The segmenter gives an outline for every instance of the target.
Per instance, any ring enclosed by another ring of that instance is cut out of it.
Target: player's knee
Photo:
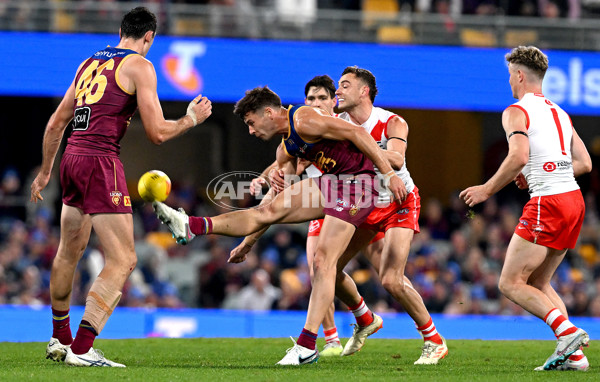
[[[331,264],[327,261],[327,257],[325,253],[321,250],[317,249],[315,253],[315,256],[313,260],[313,273],[316,278],[319,275],[328,272],[331,268]]]
[[[384,273],[381,279],[382,286],[390,293],[395,294],[403,294],[406,292],[406,288],[402,278],[395,277],[392,273]]]
[[[259,219],[264,223],[273,223],[275,222],[281,218],[281,211],[278,210],[274,205],[274,203],[269,203],[269,204],[259,209],[260,214],[259,215]]]

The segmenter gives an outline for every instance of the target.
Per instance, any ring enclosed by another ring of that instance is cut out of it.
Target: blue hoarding
[[[245,311],[210,309],[161,309],[117,307],[101,334],[101,338],[110,339],[158,337],[181,338],[204,337],[219,337],[256,338],[296,336],[305,324],[306,311]],[[437,329],[449,340],[462,339],[502,340],[555,340],[552,331],[538,318],[531,316],[498,316],[450,315],[432,314]],[[0,343],[4,341],[17,342],[48,341],[52,332],[51,311],[49,306],[20,306],[0,305]],[[415,339],[420,337],[412,320],[406,313],[381,313],[385,326],[377,333],[376,338],[402,339]],[[600,317],[570,317],[574,324],[585,329],[592,338],[600,338]],[[347,338],[352,335],[352,323],[356,322],[350,312],[335,312],[335,319],[340,337]],[[71,328],[75,331],[84,311],[84,306],[73,306],[70,313],[71,319]]]
[[[337,81],[345,66],[356,65],[369,69],[376,75],[379,89],[376,104],[387,107],[448,110],[501,111],[512,102],[504,56],[508,49],[420,46],[400,46],[353,43],[268,41],[171,37],[158,35],[148,57],[155,64],[159,95],[162,100],[188,100],[200,92],[215,102],[234,102],[243,96],[245,90],[261,85],[268,85],[281,96],[285,103],[303,102],[304,84],[315,75],[328,74]],[[107,45],[117,45],[118,35],[82,35],[0,32],[0,95],[45,96],[61,96],[73,78],[75,69],[81,61]],[[544,92],[547,97],[562,105],[565,110],[574,115],[600,115],[600,55],[586,52],[549,51],[550,65],[544,84]]]

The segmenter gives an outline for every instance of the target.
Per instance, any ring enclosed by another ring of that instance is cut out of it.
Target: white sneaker
[[[125,365],[111,361],[105,358],[103,353],[99,350],[92,348],[85,354],[79,355],[73,353],[69,346],[65,359],[65,364],[72,366],[91,367],[126,367]]]
[[[373,314],[374,319],[371,324],[364,327],[354,324],[354,331],[352,336],[347,342],[341,355],[346,356],[353,354],[357,352],[362,348],[367,337],[377,332],[383,325],[383,321],[381,317],[374,313]]]
[[[62,362],[65,358],[67,353],[67,349],[71,346],[69,345],[65,345],[61,344],[57,338],[52,337],[48,344],[46,348],[46,359],[50,359],[57,362]]]
[[[431,341],[425,341],[422,349],[422,353],[419,359],[413,363],[416,365],[422,365],[426,364],[428,365],[433,364],[437,364],[439,360],[445,357],[448,353],[448,348],[445,340],[442,336],[442,344],[438,344]]]
[[[566,371],[587,371],[589,368],[589,364],[588,360],[586,356],[581,359],[576,361],[568,359],[561,365],[551,370]],[[534,371],[544,371],[544,365],[535,368]]]
[[[589,335],[582,329],[577,329],[577,331],[571,334],[564,336],[558,337],[556,348],[554,352],[546,361],[544,365],[544,370],[549,370],[558,369],[558,367],[564,364],[570,355],[576,351],[581,347],[587,347],[589,342]]]
[[[191,231],[189,225],[189,217],[182,208],[176,210],[160,202],[153,202],[152,204],[155,212],[160,221],[167,226],[172,233],[178,244],[187,245],[195,236]]]
[[[318,361],[319,357],[319,353],[316,349],[312,350],[299,345],[296,342],[292,337],[290,337],[295,345],[291,348],[287,349],[287,355],[276,364],[279,365],[300,365],[314,363]]]
[[[343,348],[340,342],[339,341],[335,341],[335,342],[326,343],[323,348],[323,349],[320,353],[320,355],[325,357],[336,356],[340,356],[343,350]]]

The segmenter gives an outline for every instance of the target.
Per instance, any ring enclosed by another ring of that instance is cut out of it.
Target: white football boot
[[[437,364],[439,360],[445,357],[448,353],[448,348],[446,342],[444,338],[440,336],[442,339],[442,344],[438,344],[431,341],[425,341],[422,349],[422,353],[419,359],[413,363],[416,365],[433,364]]]
[[[338,341],[333,341],[335,342],[326,343],[323,348],[323,349],[320,353],[321,356],[326,357],[336,356],[340,356],[343,350],[343,348],[340,342]]]
[[[564,371],[587,371],[589,368],[589,362],[586,356],[583,354],[583,358],[578,360],[573,360],[569,358],[561,365],[551,370]],[[544,371],[544,365],[535,368],[534,371]]]
[[[52,337],[48,344],[46,348],[46,359],[50,359],[57,362],[62,362],[65,358],[67,353],[67,349],[71,346],[69,345],[65,345],[61,344],[57,338]]]
[[[182,208],[176,210],[163,203],[154,201],[152,204],[155,212],[160,221],[167,226],[173,235],[178,244],[187,245],[195,236],[191,231],[189,225],[189,217]]]
[[[582,329],[577,329],[574,333],[567,335],[558,337],[556,349],[552,355],[548,358],[543,366],[544,370],[551,370],[556,369],[565,363],[569,356],[579,349],[581,347],[587,347],[589,342],[589,335]]]
[[[290,337],[295,345],[291,348],[287,349],[286,356],[277,363],[277,365],[301,365],[313,363],[317,362],[319,358],[319,353],[316,349],[312,350],[299,345],[296,342],[292,337]]]
[[[383,321],[381,317],[374,313],[373,314],[374,321],[369,325],[363,327],[356,324],[354,324],[354,331],[352,336],[347,342],[341,355],[346,356],[353,354],[357,352],[362,348],[367,337],[377,332],[383,325]]]
[[[72,366],[87,367],[116,367],[125,368],[126,366],[122,364],[111,361],[105,358],[103,353],[99,350],[92,348],[91,347],[87,353],[80,355],[74,354],[69,347],[65,359],[65,364]]]

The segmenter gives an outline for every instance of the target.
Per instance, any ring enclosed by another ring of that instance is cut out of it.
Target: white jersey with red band
[[[384,109],[377,107],[373,107],[370,115],[366,122],[361,125],[377,142],[380,148],[386,150],[390,138],[387,131],[388,124],[391,119],[395,117],[402,119],[400,116]],[[406,158],[401,169],[395,171],[404,183],[408,193],[412,192],[415,186],[406,165]],[[380,190],[378,203],[383,204],[389,204],[391,201],[391,196],[389,192]],[[350,118],[349,114],[345,112],[338,115],[338,117],[347,121],[354,123]],[[382,176],[378,168],[374,165],[376,173]]]
[[[571,145],[573,134],[573,127],[570,117],[557,105],[547,99],[541,94],[527,93],[516,103],[510,106],[518,108],[524,112],[527,120],[527,133],[529,140],[529,159],[522,171],[528,183],[530,196],[534,197],[559,194],[580,189],[574,177],[572,162]]]

